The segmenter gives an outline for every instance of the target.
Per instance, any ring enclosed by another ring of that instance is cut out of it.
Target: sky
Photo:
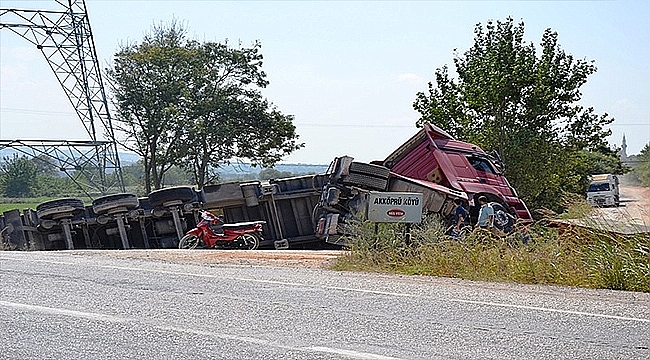
[[[180,21],[187,29],[190,37],[203,41],[217,41],[248,46],[258,39],[261,43],[265,70],[271,83],[262,93],[284,113],[294,115],[296,128],[304,147],[283,159],[284,163],[328,164],[335,156],[349,155],[360,161],[383,159],[417,131],[415,124],[420,115],[411,107],[418,91],[426,91],[436,69],[446,64],[453,68],[454,49],[463,54],[472,44],[475,24],[510,17],[525,23],[526,41],[538,44],[545,29],[550,28],[559,33],[559,43],[566,52],[579,59],[594,60],[598,70],[583,87],[582,105],[594,107],[598,114],[606,113],[615,118],[608,141],[618,147],[625,133],[629,154],[637,154],[650,140],[650,2],[646,1],[346,1],[192,1],[86,0],[98,57],[103,68],[110,67],[113,55],[121,45],[140,41],[153,25],[174,20]],[[86,132],[42,55],[34,46],[7,30],[0,30],[0,139],[88,139]],[[0,8],[43,9],[61,9],[54,1],[0,1]]]

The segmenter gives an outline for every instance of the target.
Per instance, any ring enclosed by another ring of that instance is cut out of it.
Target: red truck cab
[[[478,213],[478,197],[482,195],[486,196],[489,202],[495,202],[501,204],[509,213],[517,218],[527,222],[532,221],[532,217],[524,202],[519,198],[515,190],[511,186],[502,172],[503,165],[497,155],[493,156],[486,153],[476,145],[456,140],[448,133],[432,124],[426,123],[422,129],[387,157],[382,163],[394,173],[408,177],[432,182],[456,190],[465,192],[469,198],[470,213]]]

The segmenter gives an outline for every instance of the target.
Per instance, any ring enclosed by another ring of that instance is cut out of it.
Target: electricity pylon
[[[25,155],[46,157],[79,186],[89,196],[120,191],[124,192],[124,185],[113,127],[110,114],[85,2],[84,0],[54,0],[62,9],[58,10],[7,9],[0,7],[0,30],[7,29],[33,44],[43,55],[58,80],[90,137],[89,141],[55,140],[0,140],[0,149],[11,148]],[[102,133],[98,139],[97,125],[101,126]]]

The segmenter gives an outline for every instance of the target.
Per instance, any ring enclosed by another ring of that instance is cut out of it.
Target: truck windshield
[[[475,157],[468,157],[468,159],[472,167],[474,167],[477,171],[484,172],[492,174],[496,173],[492,166],[491,165],[487,160]]]
[[[610,188],[609,183],[594,183],[596,184],[591,184],[589,187],[588,192],[608,191],[610,190]]]

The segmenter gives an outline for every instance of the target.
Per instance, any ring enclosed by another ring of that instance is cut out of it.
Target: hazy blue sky
[[[342,2],[259,1],[253,2],[197,1],[144,1],[88,0],[87,4],[98,54],[103,67],[107,66],[121,43],[140,40],[153,24],[174,19],[181,21],[188,27],[190,36],[202,40],[249,44],[260,39],[265,60],[263,65],[271,84],[263,93],[285,113],[295,115],[297,130],[306,147],[286,158],[284,162],[328,163],[333,157],[348,154],[362,161],[382,159],[417,130],[413,126],[419,115],[411,109],[416,92],[425,90],[436,68],[452,63],[454,49],[463,52],[472,45],[474,24],[492,19],[504,19],[508,16],[526,23],[526,39],[538,44],[545,27],[558,31],[560,45],[575,57],[596,61],[598,71],[583,88],[583,104],[594,107],[598,113],[606,112],[615,118],[610,143],[619,145],[625,132],[630,154],[638,153],[650,138],[650,1],[488,1]],[[85,132],[41,54],[24,40],[6,30],[1,30],[0,38],[0,138],[86,139]],[[0,1],[1,8],[57,9],[55,1]]]

